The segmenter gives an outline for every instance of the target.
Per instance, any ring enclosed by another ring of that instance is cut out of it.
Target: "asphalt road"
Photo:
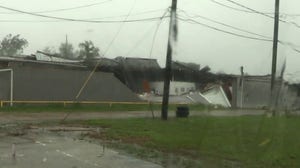
[[[99,144],[78,139],[72,135],[49,133],[51,132],[41,132],[37,133],[27,133],[26,135],[18,136],[14,136],[0,135],[0,167],[3,168],[163,168],[159,165],[126,155],[113,150],[105,148]]]

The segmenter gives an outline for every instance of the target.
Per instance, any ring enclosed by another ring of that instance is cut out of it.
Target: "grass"
[[[263,116],[257,117],[244,116],[246,117],[199,117],[184,119],[172,119],[166,122],[161,120],[141,119],[96,120],[83,121],[85,125],[107,128],[103,133],[99,135],[101,139],[119,140],[127,144],[137,144],[148,149],[155,149],[163,152],[186,156],[202,161],[203,167],[275,167],[300,167],[300,117],[290,118],[282,117],[268,118]]]
[[[162,106],[158,104],[154,104],[151,106],[147,104],[119,104],[115,103],[115,104],[104,103],[102,104],[69,104],[65,106],[62,104],[53,104],[49,105],[49,104],[42,105],[22,104],[14,105],[13,107],[7,106],[0,108],[0,112],[31,112],[35,113],[42,112],[98,112],[119,111],[148,111],[152,109],[155,110],[160,110]],[[196,104],[194,105],[189,105],[190,109],[190,110],[201,111],[210,108],[200,104]],[[170,105],[170,110],[175,111],[175,110],[178,105],[172,104],[174,105]]]

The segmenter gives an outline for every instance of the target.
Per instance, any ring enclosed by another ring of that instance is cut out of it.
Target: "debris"
[[[31,126],[30,129],[42,129],[46,131],[57,132],[65,132],[80,131],[78,132],[83,131],[96,131],[98,130],[94,128],[90,128],[74,127],[66,127],[62,126],[52,127],[44,127],[42,128]]]
[[[271,142],[271,140],[269,139],[264,140],[261,144],[260,142],[259,146],[264,146]]]

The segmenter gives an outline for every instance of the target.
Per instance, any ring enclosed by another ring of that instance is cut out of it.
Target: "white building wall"
[[[191,92],[189,91],[193,91],[197,88],[196,87],[195,83],[186,82],[182,82],[172,81],[170,83],[170,95],[181,95],[187,93]],[[151,90],[155,92],[155,93],[159,95],[163,95],[164,82],[151,82],[150,85]]]

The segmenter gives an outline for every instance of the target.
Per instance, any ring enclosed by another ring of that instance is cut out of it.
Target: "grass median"
[[[126,144],[136,144],[147,149],[154,149],[166,153],[172,153],[178,155],[186,156],[196,160],[200,160],[203,167],[300,167],[300,133],[298,128],[300,128],[300,117],[292,118],[280,117],[268,118],[264,116],[245,116],[243,117],[196,117],[185,119],[177,119],[173,118],[168,121],[145,119],[129,119],[107,120],[93,120],[85,121],[81,124],[92,126],[106,128],[98,136],[94,135],[98,138],[109,140],[118,140]]]
[[[17,104],[12,107],[8,106],[3,106],[5,107],[0,108],[0,112],[26,112],[30,113],[30,112],[34,113],[43,112],[113,112],[118,111],[116,112],[137,111],[149,111],[154,110],[156,111],[161,109],[161,104],[146,104],[148,103],[143,104],[125,103],[127,104],[121,103],[111,103],[89,104],[69,104],[65,105],[63,103],[59,104]],[[192,105],[188,105],[191,111],[203,111],[211,108],[211,107],[200,104],[190,104]],[[180,106],[180,104],[171,104],[169,107],[170,110],[175,111],[177,106]]]

